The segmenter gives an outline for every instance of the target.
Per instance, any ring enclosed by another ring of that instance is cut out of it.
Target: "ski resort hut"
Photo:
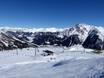
[[[53,55],[55,53],[53,51],[47,50],[43,50],[44,54],[43,53],[44,56]]]

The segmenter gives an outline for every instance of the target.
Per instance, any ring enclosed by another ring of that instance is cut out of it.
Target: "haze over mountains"
[[[31,29],[25,28],[18,28],[2,27],[0,29],[0,50],[12,49],[19,48],[34,47],[34,45],[40,45],[38,46],[47,45],[64,46],[68,47],[79,44],[80,46],[81,44],[84,48],[97,49],[104,49],[104,29],[103,27],[93,26],[95,25],[83,24],[75,24],[75,25],[69,28],[57,29],[59,28],[35,28]]]

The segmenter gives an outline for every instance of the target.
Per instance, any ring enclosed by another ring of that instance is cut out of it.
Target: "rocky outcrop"
[[[83,45],[84,49],[85,48],[98,49],[99,50],[104,49],[104,44],[103,40],[99,37],[99,33],[97,29],[94,29],[90,31],[88,36],[84,42]]]
[[[65,37],[67,38],[62,41],[62,45],[65,46],[69,47],[74,45],[81,44],[81,42],[78,36],[79,35],[72,35],[68,37]]]

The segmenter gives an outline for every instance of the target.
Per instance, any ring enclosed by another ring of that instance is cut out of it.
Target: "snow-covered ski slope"
[[[91,49],[85,49],[80,46],[74,46],[69,48],[57,47],[50,46],[46,47],[40,47],[39,49],[39,53],[38,51],[35,56],[35,52],[35,48],[30,48],[14,50],[4,51],[0,52],[0,78],[104,78],[104,54],[94,54]],[[47,50],[46,49],[54,52],[54,54],[49,56],[42,56],[43,50]]]

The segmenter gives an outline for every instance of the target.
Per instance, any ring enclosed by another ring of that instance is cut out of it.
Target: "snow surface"
[[[39,52],[36,53],[36,56],[35,54],[35,50],[38,50],[34,48],[30,48],[22,49],[12,50],[4,51],[0,52],[0,78],[104,78],[104,53],[100,54],[95,54],[91,52],[94,50],[89,49],[85,49],[81,46],[80,45],[76,45],[69,48],[63,47],[57,47],[53,46],[41,47],[39,48]],[[46,56],[42,56],[43,50],[50,50],[54,52],[54,55]]]

